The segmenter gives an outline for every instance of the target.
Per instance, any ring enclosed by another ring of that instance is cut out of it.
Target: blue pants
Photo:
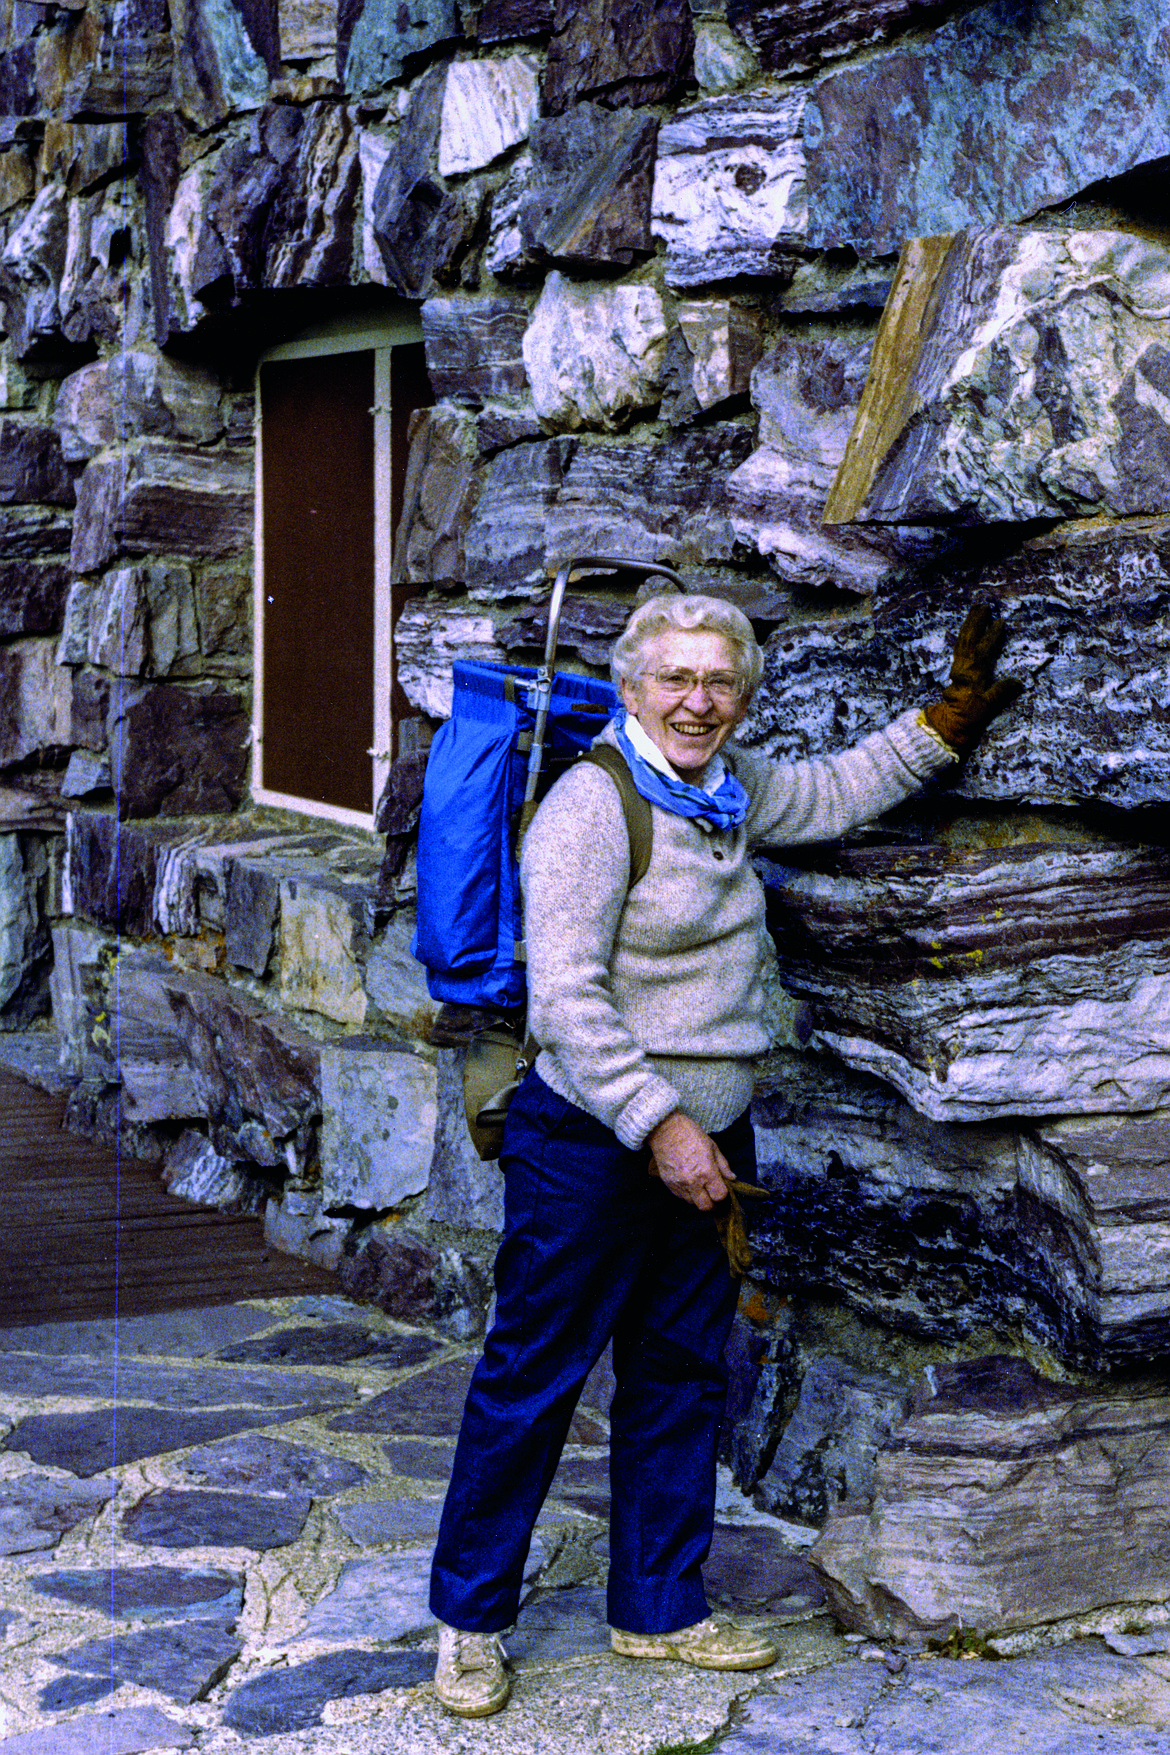
[[[430,1607],[439,1620],[466,1631],[498,1632],[515,1621],[531,1532],[552,1481],[583,1384],[612,1334],[617,1387],[611,1410],[611,1551],[607,1611],[610,1624],[630,1632],[667,1632],[696,1623],[709,1613],[700,1573],[713,1529],[716,1450],[727,1380],[723,1352],[739,1294],[711,1216],[683,1202],[648,1174],[648,1152],[624,1150],[612,1132],[529,1073],[512,1103],[504,1141],[505,1227],[496,1263],[497,1312],[469,1390],[434,1558]],[[755,1180],[754,1136],[746,1115],[715,1137],[737,1177]]]

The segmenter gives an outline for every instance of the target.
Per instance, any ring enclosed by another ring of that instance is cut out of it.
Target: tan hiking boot
[[[637,1634],[611,1628],[611,1646],[615,1653],[633,1658],[671,1659],[707,1669],[732,1671],[761,1669],[773,1663],[778,1655],[777,1649],[759,1633],[724,1617],[712,1616],[697,1624],[666,1634]]]
[[[486,1717],[500,1710],[508,1701],[512,1685],[502,1644],[496,1634],[462,1631],[440,1624],[438,1660],[435,1679],[435,1688],[438,1699],[451,1713],[470,1718]]]

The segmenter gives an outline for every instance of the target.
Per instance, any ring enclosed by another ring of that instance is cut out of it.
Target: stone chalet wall
[[[1170,242],[1163,183],[1170,146],[1170,37],[1161,0],[713,0],[352,0],[9,0],[0,18],[0,1029],[25,1030],[52,1010],[77,1125],[152,1158],[177,1196],[260,1211],[273,1244],[334,1266],[352,1292],[469,1335],[482,1325],[500,1203],[499,1172],[474,1160],[460,1114],[459,1042],[441,1039],[410,945],[414,814],[427,726],[448,712],[453,658],[534,658],[551,567],[590,550],[661,559],[746,608],[766,646],[766,678],[743,738],[778,757],[831,752],[935,689],[968,604],[1001,604],[1024,697],[961,771],[850,844],[764,858],[778,953],[777,1052],[761,1073],[756,1118],[766,1200],[751,1209],[756,1255],[733,1338],[726,1456],[763,1505],[822,1530],[813,1552],[844,1621],[888,1638],[1058,1639],[1074,1627],[1143,1625],[1170,1599],[1170,1410],[1159,1368],[1170,1325]],[[255,355],[314,321],[406,298],[419,303],[434,405],[416,417],[395,567],[415,595],[397,627],[399,677],[423,724],[382,800],[379,838],[253,807],[247,795]],[[613,574],[578,583],[563,620],[565,662],[598,671],[631,597]]]

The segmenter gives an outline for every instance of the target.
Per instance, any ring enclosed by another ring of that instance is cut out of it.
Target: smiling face
[[[735,647],[719,633],[668,629],[651,642],[645,651],[640,674],[620,684],[625,706],[681,777],[695,784],[700,783],[709,762],[746,715],[747,704],[741,693],[728,698],[702,679],[740,676],[740,659]],[[664,685],[658,678],[668,671],[687,671],[699,679],[689,689]]]

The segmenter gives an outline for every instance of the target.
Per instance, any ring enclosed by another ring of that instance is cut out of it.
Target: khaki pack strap
[[[653,844],[653,827],[650,803],[638,792],[627,762],[618,749],[608,744],[596,744],[581,756],[580,760],[602,768],[612,779],[619,793],[630,846],[630,888],[639,882],[649,868]]]

